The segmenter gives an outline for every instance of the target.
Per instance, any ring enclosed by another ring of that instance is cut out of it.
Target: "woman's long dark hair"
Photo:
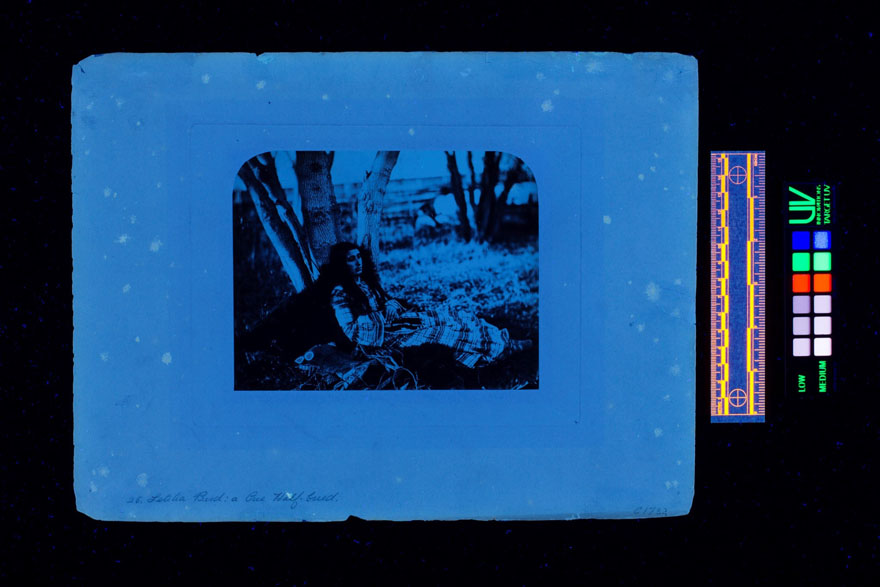
[[[335,285],[341,285],[351,302],[353,311],[358,315],[369,313],[370,309],[367,297],[356,283],[346,262],[348,252],[355,249],[360,252],[362,260],[362,269],[361,278],[372,290],[375,294],[379,303],[380,310],[384,310],[385,304],[389,297],[381,285],[373,258],[369,250],[350,242],[341,242],[331,246],[328,262],[321,267],[319,278],[317,282],[318,288],[329,299],[330,293]]]

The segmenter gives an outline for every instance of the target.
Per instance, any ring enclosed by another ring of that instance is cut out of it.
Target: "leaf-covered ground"
[[[466,310],[500,328],[507,328],[512,339],[529,339],[535,344],[532,348],[505,356],[489,365],[475,369],[463,368],[443,347],[422,347],[395,354],[390,365],[386,360],[383,368],[377,363],[354,388],[457,389],[516,389],[538,388],[538,256],[536,239],[491,245],[472,243],[435,241],[383,252],[379,265],[380,279],[391,296],[423,308],[444,304],[456,310]],[[314,371],[305,370],[302,356],[299,364],[270,351],[250,356],[246,376],[237,379],[237,389],[292,389],[327,388],[326,382],[316,379]]]

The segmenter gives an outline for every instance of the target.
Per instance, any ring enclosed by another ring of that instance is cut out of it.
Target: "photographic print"
[[[507,53],[342,53],[336,54],[109,54],[90,57],[73,67],[71,106],[73,219],[74,485],[78,510],[97,519],[143,521],[283,521],[396,520],[629,518],[687,514],[693,494],[698,101],[696,60],[675,54]]]
[[[534,389],[538,387],[538,185],[526,162],[509,153],[497,151],[273,151],[254,156],[239,168],[232,191],[234,235],[235,390],[470,389]]]

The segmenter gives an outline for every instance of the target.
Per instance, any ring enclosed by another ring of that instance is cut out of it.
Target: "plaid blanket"
[[[355,316],[347,295],[340,285],[332,290],[332,303],[336,318],[346,336],[354,343],[369,347],[413,347],[431,343],[443,345],[452,349],[458,362],[471,368],[491,362],[501,354],[508,342],[509,336],[506,329],[500,329],[469,313],[462,311],[454,312],[443,306],[422,311],[408,311],[395,300],[390,300],[382,312],[376,295],[364,283],[360,286],[367,297],[371,312]]]

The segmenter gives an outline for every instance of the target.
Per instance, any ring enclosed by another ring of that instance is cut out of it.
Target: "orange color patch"
[[[810,278],[809,274],[796,274],[792,276],[792,291],[796,293],[809,292],[810,290]]]

